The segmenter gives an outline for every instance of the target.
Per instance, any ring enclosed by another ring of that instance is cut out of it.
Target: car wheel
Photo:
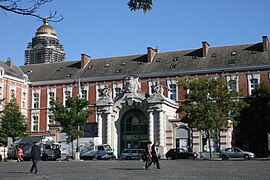
[[[247,154],[245,154],[244,157],[244,159],[247,159],[245,160],[249,159],[249,155]]]
[[[99,156],[98,155],[97,160],[102,160],[102,158],[103,157]]]
[[[42,157],[43,162],[44,161],[48,161],[48,155],[46,154],[45,153]]]
[[[126,160],[131,160],[131,158],[132,157],[128,156],[127,155]]]
[[[169,160],[173,160],[171,156],[170,156],[166,158]]]
[[[223,154],[221,157],[223,161],[224,160],[228,159],[228,157],[227,156]]]

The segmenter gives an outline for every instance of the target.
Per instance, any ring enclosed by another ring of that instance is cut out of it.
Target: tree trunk
[[[207,134],[208,144],[210,156],[210,159],[213,159],[213,153],[211,147],[211,143],[210,134],[208,130],[206,132]]]

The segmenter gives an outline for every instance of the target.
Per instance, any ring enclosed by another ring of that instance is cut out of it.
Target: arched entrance
[[[139,110],[135,109],[126,112],[123,117],[121,121],[121,145],[120,143],[121,150],[126,149],[135,148],[133,149],[145,147],[144,146],[145,142],[147,142],[148,138],[148,125],[147,118],[143,112]]]

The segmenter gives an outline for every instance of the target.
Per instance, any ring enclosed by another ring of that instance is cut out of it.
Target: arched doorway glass
[[[128,149],[135,148],[133,149],[141,148],[145,145],[142,145],[147,141],[148,137],[148,127],[147,118],[144,113],[139,110],[134,109],[127,112],[125,114],[122,119],[121,124],[121,151],[124,149]]]

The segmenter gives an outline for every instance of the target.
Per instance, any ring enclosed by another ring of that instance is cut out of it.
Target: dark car
[[[170,160],[177,159],[196,159],[198,157],[197,153],[193,152],[190,152],[182,148],[178,148],[180,149],[171,149],[167,152],[165,156],[168,159],[172,159]]]

